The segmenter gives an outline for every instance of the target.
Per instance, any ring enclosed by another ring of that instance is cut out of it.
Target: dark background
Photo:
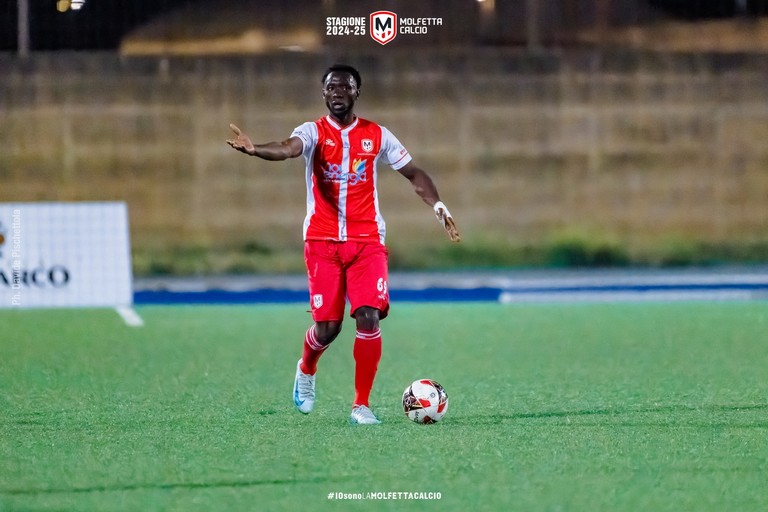
[[[192,0],[88,0],[79,11],[72,10],[62,13],[56,9],[56,0],[29,0],[30,35],[31,49],[41,51],[64,49],[82,50],[93,49],[116,49],[121,39],[127,32],[158,15],[184,5],[192,3]],[[2,0],[0,28],[0,50],[17,50],[17,0]]]
[[[131,30],[158,15],[188,4],[207,4],[213,7],[222,0],[88,0],[79,11],[72,10],[62,13],[56,9],[56,0],[29,0],[30,18],[30,43],[32,51],[69,50],[112,50],[117,48],[123,36]],[[650,7],[671,18],[691,20],[740,16],[755,16],[768,14],[768,0],[642,0]],[[1,0],[0,5],[0,51],[15,51],[17,47],[17,0]],[[499,12],[506,12],[504,6],[512,2],[517,10],[524,7],[526,0],[495,0]],[[622,0],[596,0],[610,9]],[[573,4],[578,7],[580,0],[575,0]]]

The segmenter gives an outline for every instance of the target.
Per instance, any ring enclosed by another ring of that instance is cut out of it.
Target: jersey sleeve
[[[291,137],[297,137],[301,139],[303,144],[303,148],[302,153],[305,158],[312,153],[317,143],[318,135],[317,127],[314,122],[306,122],[295,128],[291,134]]]
[[[394,170],[398,170],[410,162],[412,158],[407,150],[395,136],[386,128],[382,126],[381,129],[382,133],[381,148],[381,157],[382,161],[391,166]]]

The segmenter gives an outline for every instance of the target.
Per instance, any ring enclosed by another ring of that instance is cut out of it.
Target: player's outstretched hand
[[[433,207],[438,220],[441,223],[453,242],[460,242],[461,238],[453,218],[445,205],[439,200]]]
[[[255,150],[255,146],[247,135],[242,132],[236,125],[230,123],[230,127],[236,136],[234,139],[230,139],[226,141],[231,147],[241,152],[252,155]]]

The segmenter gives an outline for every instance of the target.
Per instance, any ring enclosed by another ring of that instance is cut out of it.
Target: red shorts
[[[381,311],[380,318],[386,318],[389,308],[388,281],[388,254],[385,246],[378,243],[344,242],[307,240],[305,244],[304,254],[307,267],[311,310],[314,321],[343,321],[347,298],[350,303],[350,316],[361,306],[372,307]]]

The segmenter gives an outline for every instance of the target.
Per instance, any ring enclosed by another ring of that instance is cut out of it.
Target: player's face
[[[342,72],[332,72],[326,79],[323,88],[323,96],[327,107],[332,115],[342,121],[352,110],[359,93],[356,82],[350,73]]]

